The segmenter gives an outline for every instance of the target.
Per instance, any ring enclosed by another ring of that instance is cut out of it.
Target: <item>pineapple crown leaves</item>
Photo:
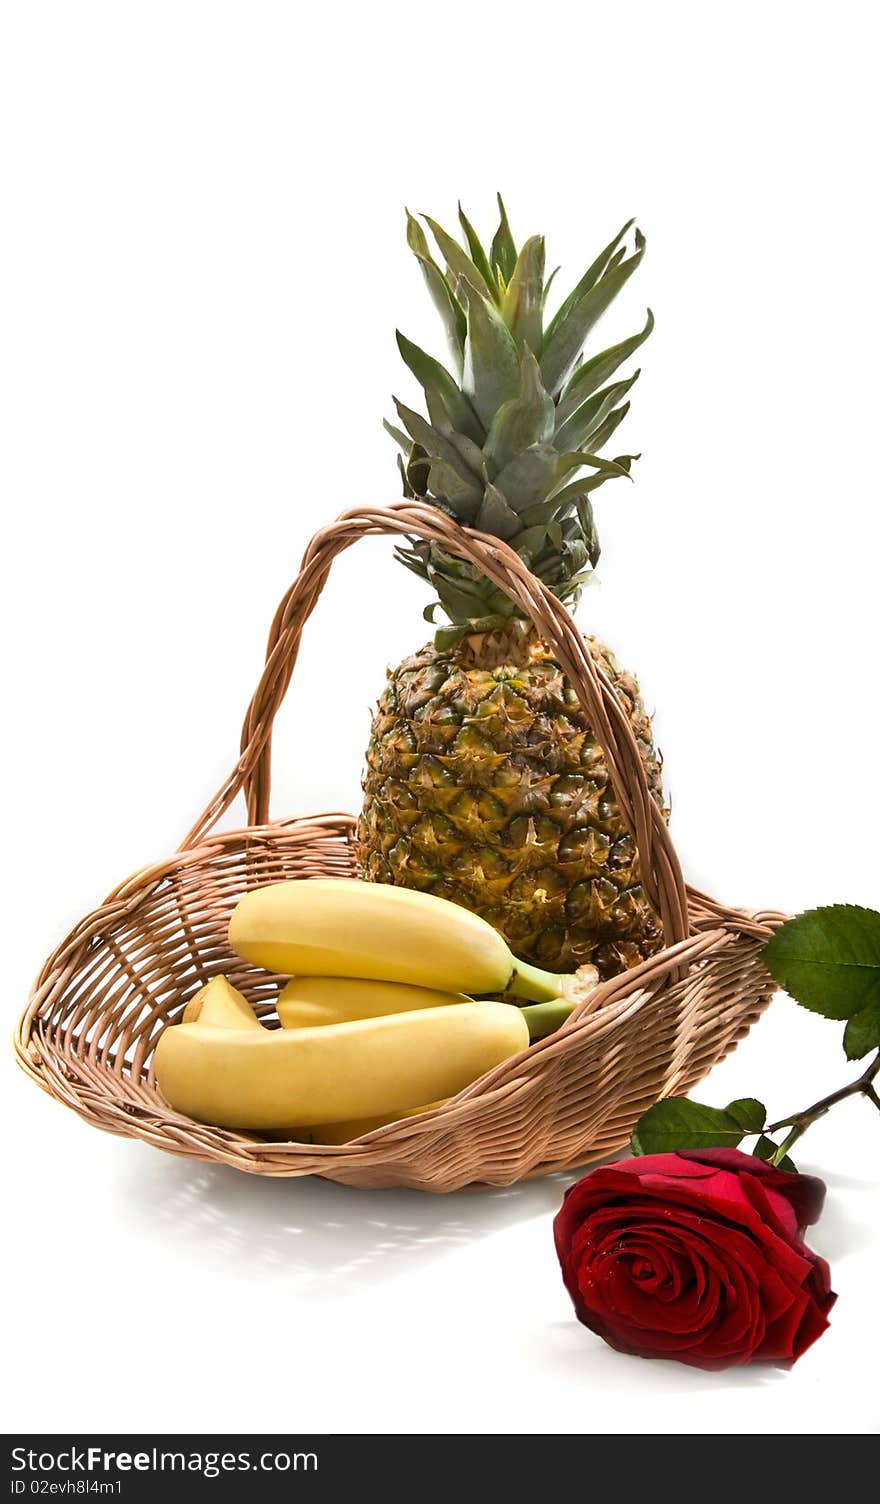
[[[611,380],[652,332],[652,313],[638,333],[584,360],[583,347],[593,328],[643,259],[646,239],[630,220],[601,252],[546,323],[547,294],[556,272],[546,278],[544,237],[532,236],[517,251],[502,198],[498,195],[499,224],[487,252],[460,205],[461,242],[426,214],[422,217],[440,257],[436,260],[421,222],[407,211],[407,239],[445,329],[452,370],[397,332],[400,355],[423,390],[427,417],[395,399],[398,423],[384,425],[400,447],[399,465],[405,495],[427,497],[456,519],[509,542],[558,597],[573,604],[600,555],[590,494],[611,477],[629,477],[636,454],[609,458],[601,454],[629,410],[629,394],[640,373]],[[507,620],[515,609],[471,566],[450,557],[435,545],[412,540],[397,552],[400,560],[432,585],[453,624]]]

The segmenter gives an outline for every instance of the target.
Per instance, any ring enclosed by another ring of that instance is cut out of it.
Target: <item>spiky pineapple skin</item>
[[[634,965],[662,947],[662,929],[642,890],[635,842],[624,826],[601,750],[572,689],[550,649],[523,623],[509,631],[465,639],[446,651],[429,644],[391,671],[373,722],[363,783],[364,805],[358,828],[359,854],[365,878],[438,894],[477,912],[499,929],[516,955],[549,969],[566,972],[591,962],[607,977]],[[607,646],[588,636],[588,649],[608,676],[635,732],[653,798],[663,807],[661,764],[636,680],[622,669]]]

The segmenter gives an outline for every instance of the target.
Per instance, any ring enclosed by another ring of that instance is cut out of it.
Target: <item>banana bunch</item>
[[[207,984],[185,1007],[180,1024],[163,1031],[155,1051],[155,1080],[172,1107],[202,1122],[319,1142],[343,1143],[381,1125],[435,1107],[557,1026],[597,984],[595,969],[586,966],[574,977],[555,976],[517,961],[491,925],[453,903],[411,890],[344,879],[288,881],[249,892],[236,906],[229,925],[229,945],[251,965],[292,976],[277,998],[281,1030],[265,1029],[243,996],[222,976]],[[490,993],[532,1001],[532,1007],[517,1007],[506,1001],[474,1001],[472,994]]]

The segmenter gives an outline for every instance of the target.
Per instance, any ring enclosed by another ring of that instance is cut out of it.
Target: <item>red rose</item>
[[[709,1149],[647,1155],[595,1170],[569,1189],[553,1226],[564,1280],[579,1319],[618,1350],[646,1357],[670,1357],[701,1368],[713,1369],[760,1360],[791,1363],[827,1329],[827,1314],[835,1300],[827,1264],[803,1243],[798,1230],[818,1219],[826,1190],[821,1180],[780,1170],[737,1150]]]

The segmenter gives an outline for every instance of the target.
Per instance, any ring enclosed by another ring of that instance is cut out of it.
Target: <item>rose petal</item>
[[[754,1156],[734,1150],[720,1148],[714,1149],[678,1151],[682,1158],[706,1165],[714,1163],[720,1167],[759,1179],[786,1198],[795,1213],[798,1227],[802,1228],[814,1224],[820,1217],[826,1194],[826,1186],[820,1178],[780,1169]]]
[[[650,1356],[671,1356],[707,1370],[745,1362],[755,1356],[773,1361],[792,1362],[823,1332],[834,1299],[827,1265],[800,1240],[799,1226],[817,1216],[824,1190],[821,1182],[780,1171],[738,1151],[704,1151],[643,1157],[595,1171],[569,1190],[553,1226],[562,1272],[579,1319],[619,1350]]]

